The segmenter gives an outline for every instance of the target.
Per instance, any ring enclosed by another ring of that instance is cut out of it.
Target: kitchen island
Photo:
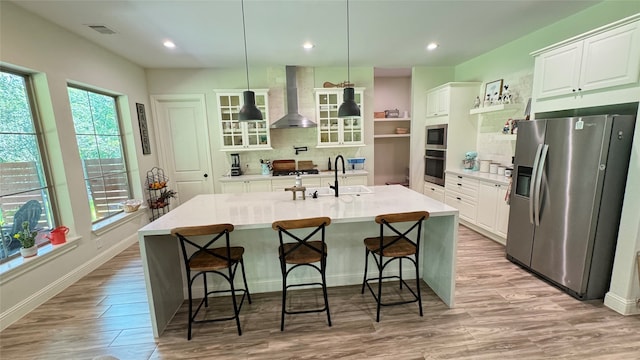
[[[274,192],[198,195],[140,230],[138,234],[154,336],[159,337],[186,297],[185,276],[178,241],[169,234],[172,228],[186,226],[198,226],[217,223],[232,223],[236,228],[231,234],[232,245],[245,247],[244,259],[249,290],[253,293],[276,291],[281,291],[281,276],[277,250],[279,243],[276,232],[271,229],[272,222],[277,220],[327,216],[333,220],[326,233],[328,250],[327,281],[328,286],[361,284],[364,267],[364,252],[363,238],[379,234],[378,225],[373,221],[377,214],[414,211],[430,211],[430,218],[425,222],[421,247],[421,263],[420,276],[448,307],[454,307],[456,254],[458,222],[458,210],[400,185],[370,187],[371,193],[357,195],[323,196],[294,201],[290,192]],[[303,281],[314,274],[301,271],[291,281]],[[411,271],[406,271],[406,278],[411,278]],[[397,272],[397,267],[389,269],[390,273]]]

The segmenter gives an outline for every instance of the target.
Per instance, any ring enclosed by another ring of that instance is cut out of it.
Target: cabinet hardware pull
[[[456,197],[457,200],[461,200],[461,198],[460,197]]]
[[[457,183],[458,186],[462,186],[462,184],[461,183]]]

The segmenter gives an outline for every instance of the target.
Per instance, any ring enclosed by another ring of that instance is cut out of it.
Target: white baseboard
[[[640,315],[640,310],[637,305],[637,299],[627,299],[620,296],[616,294],[611,292],[606,293],[604,301],[604,305],[613,310],[623,315]]]
[[[138,241],[137,233],[136,233],[107,249],[81,266],[66,274],[7,310],[0,314],[0,332],[67,288],[123,251],[130,246]]]
[[[460,224],[474,231],[479,233],[492,240],[504,246],[506,246],[506,239],[496,234],[478,226],[465,220],[461,219],[459,220]]]

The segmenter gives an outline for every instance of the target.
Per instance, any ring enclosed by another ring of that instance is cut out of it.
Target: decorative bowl
[[[122,202],[122,207],[124,211],[124,212],[129,213],[137,211],[143,202],[140,200],[135,199],[132,199]]]

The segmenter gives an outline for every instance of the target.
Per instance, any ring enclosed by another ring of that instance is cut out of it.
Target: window
[[[35,242],[38,246],[48,243],[45,231],[53,228],[55,224],[53,193],[48,180],[48,171],[43,144],[43,139],[36,116],[30,78],[26,75],[4,69],[0,70],[0,226],[0,264],[19,253],[20,243],[12,236],[22,228],[22,223],[28,220],[31,229],[40,230]]]
[[[130,190],[126,162],[124,157],[123,142],[120,127],[115,97],[76,87],[69,86],[68,90],[77,142],[84,173],[85,184],[89,197],[89,203],[93,223],[122,212],[121,202],[129,198]]]

